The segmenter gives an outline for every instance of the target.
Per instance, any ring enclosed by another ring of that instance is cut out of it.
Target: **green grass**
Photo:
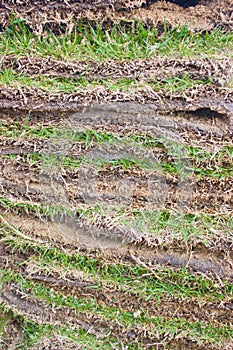
[[[139,147],[150,148],[158,148],[172,155],[180,151],[190,159],[192,159],[198,162],[212,160],[219,164],[227,161],[228,163],[232,162],[233,154],[233,147],[231,144],[227,144],[214,151],[209,150],[202,147],[192,146],[184,144],[181,146],[179,143],[161,138],[155,137],[151,135],[135,134],[129,136],[122,134],[119,135],[105,132],[97,132],[92,129],[81,131],[78,127],[74,128],[70,128],[58,126],[42,126],[44,125],[31,126],[27,123],[30,119],[30,115],[25,115],[25,123],[14,122],[14,123],[5,125],[0,122],[0,136],[7,138],[11,138],[16,139],[20,138],[29,139],[37,138],[44,139],[50,139],[54,142],[64,141],[66,140],[74,142],[84,142],[86,149],[91,148],[96,144],[120,142],[124,143],[129,142],[129,143]]]
[[[173,335],[173,336],[177,334],[177,330],[189,333],[189,338],[196,340],[199,344],[210,343],[218,343],[227,339],[232,339],[233,335],[233,329],[225,324],[220,327],[214,327],[201,321],[189,322],[181,318],[169,319],[164,319],[163,317],[155,316],[151,317],[144,313],[143,313],[135,319],[134,313],[126,311],[120,308],[111,307],[106,304],[99,304],[94,298],[76,297],[72,295],[64,295],[45,286],[40,283],[36,283],[26,279],[20,274],[12,272],[3,271],[2,280],[2,284],[6,282],[12,282],[16,283],[19,290],[26,294],[30,293],[30,296],[36,299],[42,299],[50,305],[54,305],[60,308],[63,307],[67,307],[76,311],[77,317],[83,313],[87,313],[91,316],[99,317],[101,319],[109,321],[109,325],[111,328],[111,322],[115,322],[128,330],[129,327],[140,326],[150,327],[149,329],[160,334],[167,332]]]
[[[92,147],[94,143],[100,143],[106,142],[115,141],[121,138],[109,133],[104,133],[106,132],[99,133],[91,129],[83,131],[81,131],[77,128],[72,129],[63,127],[51,126],[44,127],[40,125],[38,126],[32,127],[26,124],[15,122],[16,123],[7,126],[0,123],[0,135],[4,137],[16,139],[17,138],[23,138],[30,139],[34,137],[45,139],[51,139],[58,142],[60,140],[66,140],[74,142],[84,142],[87,149],[88,148]],[[30,116],[26,116],[25,119],[28,118],[30,119]]]
[[[0,156],[0,159],[14,159],[17,157],[18,162],[20,158],[39,169],[69,169],[73,170],[81,168],[83,165],[92,167],[92,171],[95,171],[96,175],[107,166],[111,166],[113,168],[122,168],[128,170],[135,168],[135,167],[143,171],[159,171],[163,174],[168,174],[168,173],[180,176],[183,178],[189,178],[192,176],[196,176],[196,180],[203,178],[217,178],[221,180],[233,176],[233,168],[232,163],[228,163],[225,167],[217,164],[208,165],[208,168],[195,166],[195,158],[192,164],[189,158],[180,159],[174,155],[174,157],[170,156],[168,161],[162,162],[145,157],[141,157],[130,155],[127,157],[119,157],[118,159],[110,160],[100,157],[96,157],[94,160],[84,156],[74,157],[76,156],[67,156],[64,154],[58,154],[44,150],[46,151],[39,152],[27,153],[23,153],[20,155],[12,153],[8,155]]]
[[[30,213],[38,217],[42,217],[40,216],[48,217],[52,219],[56,218],[59,214],[61,216],[59,217],[66,216],[74,217],[77,213],[81,216],[86,214],[85,213],[89,211],[78,207],[76,211],[72,211],[72,210],[66,207],[58,206],[54,205],[54,206],[49,205],[37,204],[29,202],[26,203],[22,202],[17,202],[15,203],[10,201],[8,198],[0,197],[0,205],[7,210],[11,209],[16,213],[25,212],[23,213],[30,214]]]
[[[48,249],[46,255],[43,255],[39,265],[44,268],[44,264],[60,263],[60,268],[80,270],[84,272],[91,278],[96,279],[97,283],[93,287],[95,290],[97,287],[101,290],[102,283],[110,288],[114,291],[114,286],[123,291],[128,293],[129,298],[130,294],[139,296],[145,300],[154,300],[158,302],[161,298],[175,298],[185,300],[191,298],[195,298],[199,300],[212,301],[222,301],[233,295],[233,289],[232,285],[225,281],[222,288],[216,285],[214,281],[206,279],[200,276],[188,273],[185,269],[173,270],[159,266],[151,267],[151,271],[145,267],[121,263],[105,264],[99,260],[94,258],[87,258],[83,255],[74,254],[65,258],[64,254],[58,251]]]
[[[88,257],[83,254],[74,254],[68,255],[57,248],[49,247],[44,247],[39,243],[34,244],[21,238],[14,230],[1,225],[2,241],[25,253],[28,249],[34,252],[35,258],[39,263],[41,267],[45,267],[45,264],[58,264],[61,269],[70,269],[81,270],[97,281],[97,285],[101,288],[101,282],[117,285],[123,290],[138,295],[146,300],[152,299],[158,300],[162,297],[175,297],[185,299],[192,297],[208,301],[215,300],[222,301],[233,294],[233,285],[226,281],[222,281],[222,286],[220,287],[213,281],[204,277],[190,274],[184,267],[176,271],[161,266],[157,267],[151,267],[150,273],[147,268],[143,266],[125,263],[107,263],[97,258]]]
[[[34,137],[44,139],[49,139],[55,144],[66,140],[85,144],[85,149],[90,149],[94,146],[105,143],[110,146],[119,143],[125,146],[126,149],[133,146],[143,148],[154,149],[159,149],[164,153],[170,155],[170,162],[156,163],[156,168],[165,173],[182,174],[186,176],[191,175],[195,175],[199,178],[204,177],[223,179],[233,175],[232,158],[233,160],[233,146],[230,144],[226,145],[215,151],[209,151],[203,148],[185,145],[180,146],[177,142],[166,141],[149,135],[141,135],[137,134],[129,136],[123,135],[116,135],[104,132],[100,133],[93,130],[80,131],[74,129],[62,128],[58,126],[46,126],[48,127],[39,126],[33,127],[26,124],[20,124],[16,122],[10,125],[0,125],[0,135],[4,137],[17,139],[20,138],[31,139]],[[88,161],[81,157],[77,159],[74,157],[66,157],[63,155],[57,156],[54,154],[46,154],[43,152],[40,154],[36,153],[22,156],[32,163],[44,166],[54,166],[72,168],[80,167],[83,161]],[[101,167],[107,164],[117,167],[122,166],[126,169],[131,169],[134,165],[142,169],[152,169],[155,165],[152,161],[144,159],[144,161],[134,158],[122,158],[117,160],[107,162],[103,159],[99,159],[93,162],[93,166]],[[8,157],[14,158],[14,153]]]
[[[141,297],[145,300],[153,300],[158,303],[167,298],[176,298],[180,300],[195,300],[201,302],[224,302],[233,296],[233,285],[227,281],[222,280],[220,285],[209,278],[196,274],[189,273],[184,267],[176,270],[158,266],[152,266],[146,267],[139,264],[110,261],[93,256],[87,256],[85,252],[74,253],[70,254],[57,248],[28,241],[17,235],[17,231],[5,225],[0,225],[0,231],[2,237],[1,241],[18,252],[22,251],[25,255],[25,261],[14,267],[14,271],[9,269],[1,271],[1,284],[10,281],[17,284],[17,288],[24,293],[29,293],[31,298],[44,300],[51,306],[60,308],[65,307],[76,311],[78,316],[81,313],[87,313],[91,317],[92,315],[108,322],[110,327],[116,323],[128,329],[132,327],[148,327],[162,336],[165,332],[175,336],[181,333],[186,334],[200,344],[217,344],[232,339],[233,335],[232,328],[226,325],[219,326],[204,322],[189,322],[179,316],[167,319],[159,316],[152,316],[147,314],[146,310],[142,309],[139,317],[135,318],[134,313],[126,310],[103,303],[99,304],[95,297],[90,297],[92,288],[96,291],[101,291],[105,287],[112,291],[117,290],[127,293],[125,297],[130,298],[130,294]],[[77,297],[72,294],[64,295],[59,291],[45,286],[41,283],[36,283],[26,278],[20,272],[24,265],[27,266],[27,251],[30,257],[30,262],[46,273],[57,268],[61,271],[83,271],[92,282],[91,286],[85,287],[88,300],[83,296]],[[82,340],[89,341],[88,344],[93,344],[93,348],[100,346],[100,341],[107,347],[111,348],[111,344],[117,344],[117,340],[110,340],[105,344],[104,339],[98,341],[94,338],[86,339],[87,334],[83,331],[83,336],[76,332],[76,341],[82,344]],[[37,324],[31,328],[37,330],[38,334],[31,332],[29,326],[29,341],[37,340],[44,334],[50,334],[49,325],[40,325],[39,330]],[[75,333],[73,327],[66,323],[61,332],[61,325],[56,325],[55,332],[65,334],[72,340]],[[164,212],[161,216],[160,225],[165,228],[169,213]],[[142,213],[134,211],[136,217]],[[131,343],[132,349],[136,348]]]
[[[5,331],[6,330],[8,325],[11,323],[12,319],[12,315],[8,312],[3,312],[3,310],[1,308],[1,303],[0,306],[0,349],[2,344],[3,346],[7,337],[7,335]]]
[[[114,81],[109,80],[89,81],[84,77],[80,77],[79,79],[69,78],[53,78],[42,76],[32,77],[22,74],[16,74],[12,69],[6,69],[0,72],[0,85],[6,86],[19,87],[39,88],[52,93],[55,92],[71,93],[85,89],[94,89],[100,87],[114,91],[124,91],[131,92],[140,88],[152,87],[154,91],[164,90],[172,94],[177,91],[184,91],[189,88],[199,85],[207,85],[211,84],[211,80],[205,78],[201,79],[192,79],[187,73],[177,77],[175,76],[168,77],[167,79],[154,81],[145,82],[127,79],[116,80]]]
[[[229,81],[225,82],[224,86],[232,89],[233,87],[233,78],[229,79]]]
[[[179,213],[171,212],[164,210],[165,211],[147,210],[143,209],[141,210],[133,209],[129,212],[126,208],[117,212],[112,214],[119,218],[119,222],[122,223],[128,227],[134,227],[140,232],[147,232],[153,234],[155,237],[161,235],[162,237],[164,232],[170,232],[170,241],[180,239],[185,243],[190,244],[194,244],[199,241],[207,247],[211,246],[215,240],[220,240],[225,238],[230,239],[233,228],[233,219],[231,215],[219,216],[203,214]],[[164,238],[163,244],[167,245],[166,238]]]
[[[6,69],[0,72],[0,85],[6,86],[19,87],[39,88],[46,91],[53,92],[58,92],[71,93],[79,90],[85,88],[93,88],[101,84],[98,81],[88,82],[86,78],[73,79],[61,78],[51,78],[43,76],[33,77],[28,76],[23,74],[17,74],[11,69]]]
[[[94,29],[91,25],[77,23],[74,31],[70,34],[65,34],[58,36],[51,32],[41,38],[32,33],[23,20],[15,19],[12,23],[0,36],[0,49],[2,55],[9,55],[26,56],[31,55],[44,57],[48,56],[63,60],[78,60],[82,61],[95,60],[129,60],[141,58],[144,59],[155,56],[162,55],[173,57],[200,57],[222,56],[232,56],[233,42],[233,33],[225,33],[218,29],[211,32],[201,33],[194,33],[185,26],[181,26],[168,30],[165,24],[163,34],[158,34],[157,29],[152,27],[146,28],[138,22],[132,22],[131,26],[117,25],[104,31],[98,23]]]
[[[87,331],[80,329],[74,328],[71,324],[64,322],[64,325],[59,324],[55,324],[37,323],[29,319],[25,316],[18,314],[15,310],[11,311],[10,307],[3,304],[0,304],[0,309],[1,317],[9,319],[9,322],[15,320],[16,318],[24,335],[24,339],[20,345],[19,349],[23,350],[27,350],[35,345],[39,341],[44,337],[49,338],[55,335],[59,335],[77,344],[77,346],[82,346],[82,349],[97,349],[102,348],[111,349],[115,346],[119,346],[118,341],[112,337],[110,337],[107,339],[99,339],[94,335],[91,334]],[[4,337],[4,331],[3,334]]]
[[[1,346],[1,338],[3,344],[7,344],[10,340],[11,343],[13,339],[8,339],[14,334],[9,334],[9,330],[7,329],[7,325],[14,324],[14,331],[18,331],[23,335],[22,340],[18,340],[17,344],[20,344],[20,349],[27,349],[23,345],[31,346],[35,344],[39,340],[43,334],[43,329],[40,325],[36,325],[29,321],[23,320],[22,317],[17,315],[15,311],[12,311],[10,307],[7,306],[0,302],[0,316],[1,314],[0,323],[0,348]],[[17,328],[15,324],[15,323],[17,323]],[[48,332],[48,335],[52,332]],[[7,343],[4,343],[6,339]],[[17,334],[14,335],[17,337]]]
[[[100,143],[113,141],[126,140],[144,147],[147,148],[151,148],[156,147],[164,149],[169,149],[169,142],[170,142],[170,146],[179,149],[180,146],[177,142],[167,141],[162,137],[161,138],[148,134],[138,134],[136,133],[129,136],[127,135],[102,132],[98,132],[92,129],[88,129],[84,131],[81,130],[77,127],[71,128],[50,125],[46,126],[40,125],[32,126],[27,123],[30,121],[30,114],[26,115],[24,123],[16,121],[7,125],[0,122],[0,136],[8,138],[31,138],[36,137],[44,139],[65,140],[76,142],[81,142],[85,141],[87,148],[93,146],[93,143]],[[183,144],[182,147],[187,151],[187,155],[200,161],[203,160],[213,158],[221,158],[226,156],[233,157],[233,147],[231,144],[227,144],[221,148],[219,148],[215,151],[208,150],[203,147],[192,146]]]

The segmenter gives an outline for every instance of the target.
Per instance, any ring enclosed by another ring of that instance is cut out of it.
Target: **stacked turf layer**
[[[109,31],[79,23],[72,33],[57,36],[53,33],[45,34],[43,40],[18,21],[2,33],[0,40],[1,53],[1,163],[0,168],[2,193],[0,198],[1,238],[1,316],[0,320],[1,344],[3,349],[16,344],[24,349],[43,349],[43,343],[63,349],[125,348],[132,349],[156,348],[163,349],[231,349],[233,336],[232,321],[232,154],[232,33],[219,30],[208,33],[192,33],[185,27],[160,32],[155,28],[147,29],[137,22],[131,28],[118,26]]]

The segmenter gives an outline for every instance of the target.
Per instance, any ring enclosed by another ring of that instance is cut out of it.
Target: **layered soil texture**
[[[0,349],[232,349],[233,337],[232,283],[233,279],[233,163],[233,93],[232,66],[233,60],[232,5],[227,1],[207,1],[188,3],[133,1],[122,1],[113,2],[75,1],[46,2],[36,1],[1,3],[0,67],[0,238]]]
[[[62,1],[52,1],[30,0],[23,2],[16,0],[10,0],[8,1],[2,1],[0,7],[1,12],[0,17],[0,23],[4,27],[10,23],[13,13],[18,18],[23,18],[33,30],[41,35],[46,28],[51,28],[60,31],[61,26],[71,31],[74,26],[74,22],[80,19],[92,21],[100,20],[103,23],[137,20],[143,21],[147,24],[151,24],[163,27],[165,21],[170,26],[174,26],[187,24],[192,28],[196,30],[209,30],[218,27],[223,27],[229,30],[233,29],[233,21],[232,0],[172,0],[168,1],[146,0],[117,0],[113,1],[107,0]]]

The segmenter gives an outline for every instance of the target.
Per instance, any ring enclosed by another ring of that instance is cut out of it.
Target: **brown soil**
[[[104,79],[118,80],[122,78],[127,79],[133,79],[147,81],[163,80],[174,76],[178,77],[188,72],[190,78],[196,80],[208,79],[211,77],[212,82],[222,87],[232,76],[233,72],[233,59],[228,59],[217,61],[212,61],[208,59],[185,59],[160,57],[152,58],[145,60],[140,59],[132,61],[117,61],[109,60],[102,62],[91,61],[87,63],[85,62],[67,62],[61,61],[48,57],[47,58],[29,57],[18,58],[13,56],[2,56],[0,62],[0,68],[3,70],[8,68],[13,70],[15,73],[26,74],[32,77],[40,75],[49,77],[78,79],[83,76],[90,81]]]
[[[67,171],[63,170],[61,173],[57,171],[56,175],[46,172],[41,174],[37,169],[34,171],[33,166],[29,166],[22,158],[18,157],[16,161],[10,162],[4,159],[0,168],[2,176],[1,181],[3,188],[2,194],[6,196],[10,196],[16,201],[27,200],[25,201],[42,202],[55,205],[57,203],[74,207],[84,203],[94,205],[107,203],[111,206],[117,205],[119,202],[123,205],[131,205],[138,208],[163,209],[173,209],[181,207],[185,204],[187,211],[217,214],[230,214],[233,206],[232,187],[233,182],[232,177],[228,177],[224,180],[220,179],[208,179],[204,178],[197,180],[191,178],[187,178],[184,183],[180,181],[179,177],[175,175],[163,175],[159,172],[154,171],[149,173],[136,169],[126,170],[121,167],[115,168],[111,166],[105,167],[96,175],[92,173],[86,176],[86,171],[95,171],[93,166],[74,171]],[[182,186],[190,185],[189,192],[187,191],[184,199],[181,198],[182,192]],[[161,185],[164,189],[164,193],[162,197],[158,190]],[[121,188],[124,181],[125,189]]]
[[[43,111],[52,113],[65,112],[73,112],[83,108],[91,104],[95,104],[117,102],[129,102],[149,104],[155,111],[171,113],[173,111],[183,111],[214,110],[218,113],[225,114],[230,114],[232,111],[232,104],[233,98],[231,90],[223,87],[207,86],[199,86],[195,89],[191,88],[186,90],[185,94],[181,91],[177,91],[172,94],[172,101],[170,92],[166,91],[162,91],[158,94],[149,85],[130,92],[112,91],[100,86],[91,90],[85,89],[70,94],[58,93],[50,94],[42,90],[36,88],[32,89],[24,87],[18,89],[9,87],[7,89],[0,88],[1,95],[0,102],[0,106],[2,110],[19,110],[31,112],[35,111],[39,112]],[[190,103],[192,100],[192,106]]]
[[[88,0],[82,1],[55,1],[51,2],[31,0],[23,3],[19,1],[3,1],[0,6],[0,22],[3,28],[9,23],[13,11],[17,18],[24,18],[33,30],[39,34],[43,32],[47,25],[57,31],[60,31],[60,27],[62,26],[71,31],[74,25],[73,21],[82,18],[93,22],[97,19],[108,24],[113,22],[138,19],[147,23],[156,25],[163,28],[165,17],[167,26],[175,26],[185,24],[195,30],[210,30],[220,26],[229,31],[233,29],[233,19],[232,4],[231,0],[202,0],[197,6],[184,8],[171,2],[186,3],[182,0],[168,2],[164,1],[156,1],[136,0],[128,1],[124,0],[116,1],[113,3],[106,0],[98,1],[92,1]]]
[[[44,338],[38,343],[36,345],[33,349],[34,350],[80,350],[78,349],[82,350],[83,348],[83,346],[76,343],[72,343],[72,342],[67,340],[65,337],[59,336],[54,336],[54,337],[47,339],[48,338]]]
[[[84,249],[87,254],[91,254],[93,248],[95,257],[99,248],[104,249],[104,261],[108,260],[110,264],[120,261],[139,263],[154,267],[163,265],[169,268],[177,268],[184,267],[194,273],[201,273],[206,274],[215,279],[222,278],[232,280],[233,278],[232,268],[233,264],[232,245],[232,237],[221,238],[217,236],[213,238],[211,236],[209,249],[203,246],[203,243],[195,238],[193,242],[189,242],[190,247],[184,245],[182,237],[171,238],[167,241],[168,238],[165,233],[159,237],[147,236],[140,242],[140,238],[130,235],[126,230],[121,232],[121,237],[119,234],[119,228],[108,230],[101,228],[101,224],[95,225],[82,220],[82,224],[75,223],[69,219],[60,221],[54,220],[43,220],[23,215],[19,215],[7,214],[8,223],[22,232],[22,237],[36,242],[50,246],[50,242],[62,250],[66,246],[68,250],[75,251],[80,248]],[[132,244],[126,245],[127,242]],[[103,221],[103,227],[105,222]]]

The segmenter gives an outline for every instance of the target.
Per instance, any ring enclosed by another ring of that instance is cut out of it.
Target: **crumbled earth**
[[[19,18],[24,18],[37,34],[42,34],[47,25],[59,31],[59,25],[65,27],[71,31],[74,25],[74,20],[82,19],[95,22],[97,18],[103,23],[110,23],[137,19],[146,23],[163,27],[165,17],[167,25],[172,26],[187,24],[194,30],[209,30],[220,27],[230,31],[233,27],[233,21],[232,0],[172,0],[169,2],[165,1],[131,0],[132,1],[123,0],[111,1],[107,0],[97,1],[93,0],[77,1],[48,1],[32,0],[25,2],[11,0],[9,1],[2,1],[0,7],[0,22],[3,28],[9,24],[13,13]]]

